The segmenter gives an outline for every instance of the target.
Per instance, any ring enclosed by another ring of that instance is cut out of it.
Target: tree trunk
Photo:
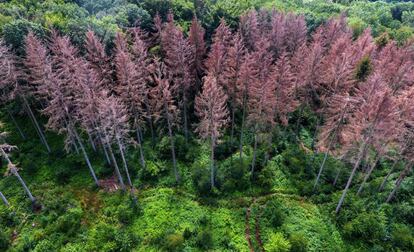
[[[89,141],[94,152],[95,152],[97,151],[96,146],[91,133],[89,130],[87,130],[88,138]]]
[[[256,159],[257,143],[257,131],[255,126],[254,135],[254,142],[253,155],[251,167],[251,176],[253,179],[254,175],[254,171]]]
[[[241,165],[243,162],[242,156],[243,152],[243,142],[244,126],[245,121],[246,105],[244,101],[243,107],[242,118],[241,126],[240,139],[239,146],[240,160]]]
[[[36,199],[33,196],[31,192],[24,181],[21,177],[17,170],[14,166],[14,165],[9,158],[6,152],[1,148],[0,149],[1,153],[2,151],[2,156],[4,157],[9,165],[13,165],[12,166],[11,170],[12,174],[16,176],[23,187],[26,193],[30,199],[32,203],[35,203]]]
[[[25,191],[32,203],[35,203],[36,201],[36,200],[33,196],[31,192],[24,181],[21,177],[17,170],[14,168],[13,167],[12,172],[18,179]]]
[[[396,181],[395,186],[392,191],[389,195],[386,201],[386,203],[389,203],[394,197],[397,191],[400,187],[402,182],[406,176],[410,173],[411,169],[412,163],[409,163],[401,173],[399,177]]]
[[[368,171],[364,178],[364,179],[357,192],[357,196],[361,193],[365,185],[365,184],[373,171],[378,163],[380,159],[380,155],[378,153],[377,156],[373,164]]]
[[[95,173],[88,156],[86,151],[83,145],[82,141],[79,136],[75,128],[71,127],[70,128],[72,129],[70,129],[75,137],[78,143],[83,155],[88,167],[96,185],[97,186],[99,186],[99,182],[97,178]]]
[[[167,115],[167,117],[168,131],[170,140],[173,163],[173,167],[176,181],[178,184],[180,179],[179,174],[177,168],[176,161],[175,146],[174,142],[174,138],[172,130],[172,126],[169,117],[169,115]]]
[[[234,108],[232,108],[231,119],[231,134],[230,138],[231,136],[230,141],[230,142],[233,147],[234,134],[234,130],[235,124],[234,120],[235,114]]]
[[[123,191],[126,191],[126,188],[121,174],[119,168],[114,154],[112,148],[108,142],[107,146],[108,146],[109,153],[112,159],[112,163],[114,164],[115,170],[120,184]]]
[[[328,146],[328,148],[325,153],[324,156],[324,158],[319,170],[318,173],[316,180],[314,184],[313,190],[315,190],[318,184],[322,173],[328,156],[330,149],[331,149],[335,139],[340,126],[341,125],[344,118],[345,114],[347,110],[348,103],[346,103],[345,106],[342,111],[340,119],[335,127],[333,134],[330,139]]]
[[[360,152],[357,160],[349,177],[346,185],[344,189],[340,199],[336,208],[336,214],[338,214],[340,210],[346,195],[348,191],[352,181],[357,169],[359,166],[361,162],[361,161],[365,155],[365,151],[366,151],[368,145],[367,142],[364,142]]]
[[[333,185],[334,186],[336,186],[338,180],[341,172],[342,170],[340,167],[337,172],[337,174],[334,180]]]
[[[213,136],[211,136],[211,165],[210,163],[211,167],[211,175],[210,179],[211,181],[211,190],[213,190],[215,186],[214,173],[214,146],[215,140]]]
[[[30,118],[31,118],[34,125],[42,142],[45,146],[49,154],[51,151],[51,150],[43,133],[43,132],[40,127],[29,105],[25,97],[23,96],[22,95],[23,99],[24,105],[25,106]]]
[[[124,167],[125,172],[127,176],[128,183],[132,189],[133,186],[132,181],[130,177],[129,171],[126,159],[124,153],[124,147],[119,138],[120,137],[116,137],[117,142],[121,157]]]
[[[184,94],[183,97],[183,108],[184,130],[185,139],[187,146],[188,144],[188,130],[187,113],[187,102]]]
[[[106,160],[109,165],[111,164],[111,162],[106,146],[103,142],[102,140],[103,138],[102,133],[98,130],[97,134],[98,134],[100,144],[102,147],[105,157]]]
[[[8,113],[13,123],[17,129],[19,133],[23,140],[26,140],[26,137],[22,130],[15,119],[12,113],[13,112],[8,111]]]
[[[145,160],[143,152],[142,144],[140,135],[142,135],[141,132],[140,128],[137,128],[137,132],[138,138],[137,136],[139,149],[140,155],[140,162],[143,170],[144,168],[145,170]]]
[[[9,207],[10,205],[6,198],[0,190],[0,197],[6,206]]]
[[[396,164],[397,166],[399,160],[395,160],[391,168],[384,179],[383,180],[378,190],[380,193],[383,190],[388,180],[388,179],[396,167]]]

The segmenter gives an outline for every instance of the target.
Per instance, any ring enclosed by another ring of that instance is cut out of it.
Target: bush
[[[82,209],[80,208],[72,208],[68,210],[66,214],[58,218],[56,224],[56,231],[64,233],[70,236],[75,234],[78,233],[79,229],[81,226],[81,221],[83,213]]]
[[[176,251],[180,250],[184,242],[184,238],[182,234],[174,233],[166,236],[164,243],[164,245],[167,251]]]
[[[291,245],[289,241],[285,239],[282,233],[278,232],[270,235],[269,241],[264,246],[266,251],[271,252],[286,252],[290,250],[291,249]]]
[[[6,251],[9,246],[9,239],[10,241],[9,237],[5,231],[0,229],[0,251]]]
[[[263,218],[265,218],[271,226],[272,228],[276,228],[282,226],[283,222],[286,217],[286,215],[283,210],[283,207],[281,203],[275,200],[272,200],[267,203],[265,208],[263,211]]]
[[[55,243],[51,241],[46,239],[39,242],[36,246],[33,251],[36,252],[52,252],[56,251]]]
[[[359,214],[356,218],[345,224],[343,229],[346,238],[350,240],[358,239],[359,240],[363,240],[371,244],[377,243],[385,238],[386,234],[386,218],[383,212],[371,213],[364,212]]]
[[[392,232],[391,233],[393,244],[404,251],[410,251],[414,250],[414,241],[413,230],[410,229],[407,225],[401,224],[394,224],[392,228]]]
[[[211,232],[208,230],[204,230],[197,234],[196,243],[198,247],[204,250],[208,250],[212,248],[213,246],[213,241]]]
[[[308,242],[305,237],[305,234],[301,233],[303,232],[298,232],[296,233],[292,233],[289,237],[289,241],[291,245],[291,247],[290,251],[295,252],[304,252],[308,251]]]

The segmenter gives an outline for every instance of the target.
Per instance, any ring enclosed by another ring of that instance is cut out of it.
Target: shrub
[[[305,237],[305,234],[301,232],[296,232],[298,233],[292,233],[289,237],[289,241],[291,245],[291,247],[290,251],[295,252],[304,252],[308,251],[308,242]]]
[[[45,239],[45,240],[40,241],[35,247],[33,251],[36,252],[52,252],[56,251],[55,243],[49,240]]]
[[[267,203],[265,208],[263,211],[263,218],[265,218],[271,226],[272,228],[276,228],[282,226],[283,222],[286,217],[286,215],[283,210],[282,205],[281,203],[275,200],[272,200]]]
[[[0,251],[6,251],[9,246],[9,239],[10,241],[9,237],[5,231],[0,229]]]
[[[404,251],[412,251],[414,248],[414,239],[413,232],[407,225],[401,224],[394,224],[392,228],[392,232],[391,233],[393,244],[398,247]]]
[[[282,233],[278,232],[270,235],[269,241],[264,246],[266,251],[271,252],[286,252],[290,250],[291,249],[291,245],[289,241],[285,239]]]
[[[204,250],[208,250],[212,248],[213,246],[213,241],[211,232],[208,230],[204,230],[197,234],[196,243],[198,247]]]
[[[72,208],[68,210],[66,214],[62,216],[57,219],[56,227],[57,231],[64,233],[65,233],[70,236],[76,234],[81,226],[81,221],[83,213],[82,209],[80,208]]]
[[[164,245],[167,251],[177,251],[182,246],[184,242],[184,238],[182,234],[174,233],[166,236],[164,243]]]
[[[371,213],[363,212],[354,219],[345,224],[343,229],[346,238],[350,240],[357,239],[363,240],[370,243],[370,244],[374,244],[386,237],[386,218],[383,212]]]

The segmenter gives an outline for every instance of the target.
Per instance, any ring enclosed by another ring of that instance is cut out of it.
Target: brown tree
[[[213,191],[215,185],[214,151],[218,140],[221,135],[221,131],[226,125],[228,121],[228,111],[226,106],[227,100],[227,96],[221,87],[217,85],[217,81],[213,75],[207,75],[204,79],[203,89],[201,94],[195,98],[195,107],[196,113],[200,120],[196,130],[203,139],[209,139],[211,146],[211,165],[210,170],[211,174],[210,176],[211,188]]]
[[[155,117],[156,121],[164,120],[167,126],[168,134],[170,142],[174,173],[177,184],[180,180],[180,176],[177,167],[175,147],[175,142],[173,130],[178,120],[179,109],[177,107],[174,102],[171,89],[171,85],[164,65],[159,59],[155,58],[152,69],[152,77],[154,82],[156,86],[151,90],[151,99],[153,103],[155,113]]]

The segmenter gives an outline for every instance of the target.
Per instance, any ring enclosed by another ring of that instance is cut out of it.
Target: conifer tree
[[[202,93],[196,97],[195,106],[196,113],[200,119],[199,123],[196,130],[203,139],[209,139],[211,147],[211,161],[210,174],[211,189],[213,190],[215,186],[215,178],[214,151],[222,130],[226,125],[228,121],[228,111],[226,106],[227,96],[221,87],[217,85],[217,81],[213,75],[207,75],[204,80]]]

